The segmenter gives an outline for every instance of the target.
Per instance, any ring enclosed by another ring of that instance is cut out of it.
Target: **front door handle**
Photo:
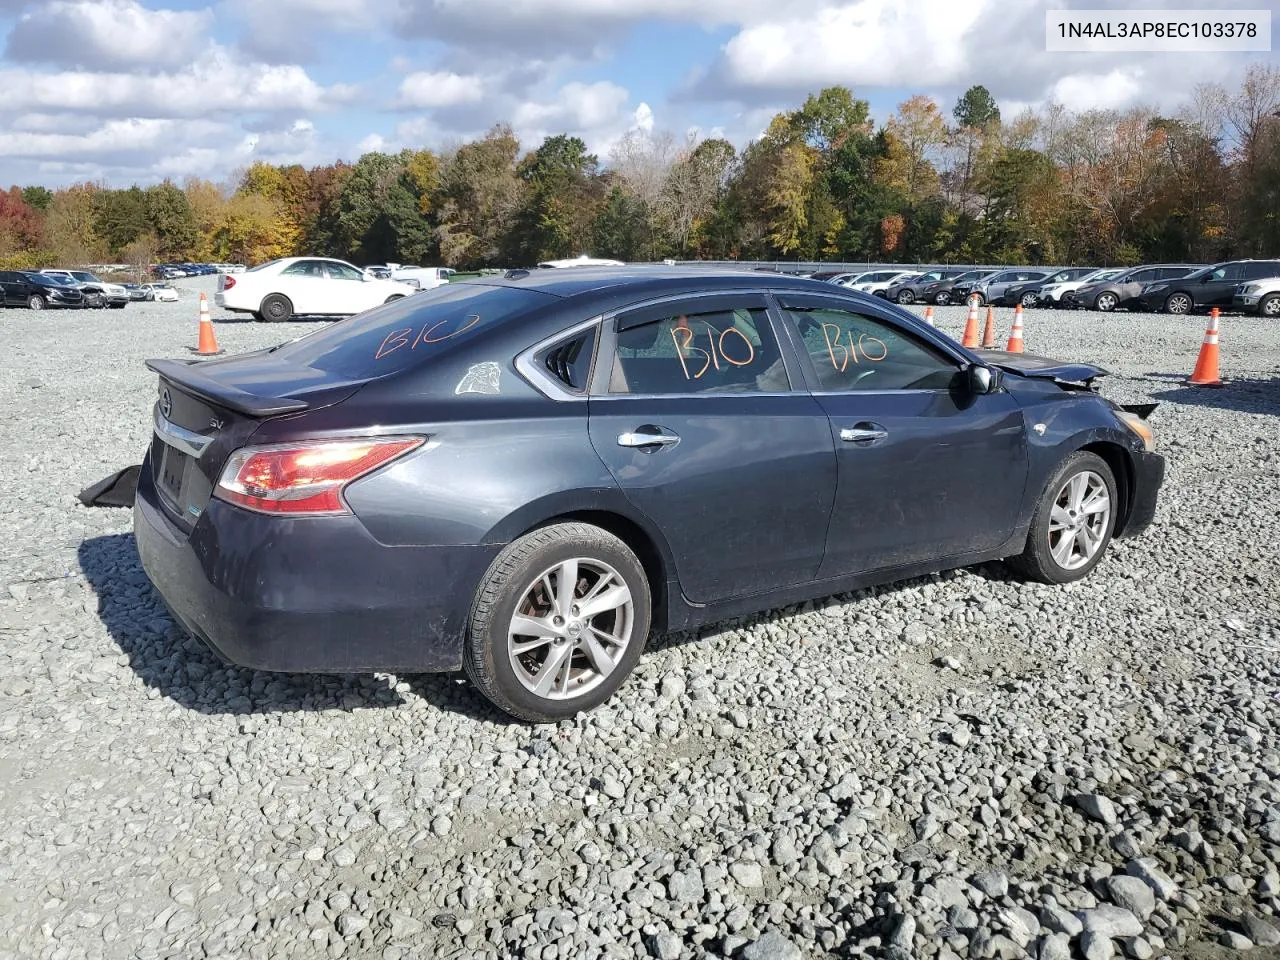
[[[620,446],[638,448],[673,445],[679,442],[680,437],[664,428],[645,425],[632,432],[626,432],[619,435],[617,441]]]
[[[879,441],[887,437],[887,431],[879,424],[867,422],[862,422],[850,428],[841,428],[840,433],[840,439],[845,442],[868,443]]]

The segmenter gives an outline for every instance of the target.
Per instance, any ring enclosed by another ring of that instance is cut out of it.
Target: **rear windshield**
[[[457,283],[414,294],[328,326],[276,348],[281,358],[335,375],[352,378],[374,378],[401,371],[468,340],[479,333],[553,301],[555,297],[532,290],[480,284]]]

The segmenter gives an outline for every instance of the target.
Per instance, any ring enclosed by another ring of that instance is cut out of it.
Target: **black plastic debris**
[[[123,469],[87,487],[78,494],[78,499],[86,506],[113,507],[133,507],[140,469],[140,464]]]

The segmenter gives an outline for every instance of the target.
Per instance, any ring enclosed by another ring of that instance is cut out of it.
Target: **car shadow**
[[[143,684],[186,708],[209,715],[244,716],[404,707],[407,701],[395,687],[401,683],[436,708],[464,715],[483,724],[504,725],[519,723],[484,699],[460,673],[387,675],[383,674],[332,675],[271,673],[228,665],[204,643],[191,635],[172,618],[142,568],[133,534],[111,534],[86,539],[78,548],[78,564],[97,597],[97,614]],[[779,623],[803,612],[836,604],[855,604],[931,582],[947,580],[967,572],[993,582],[1013,579],[1003,564],[993,563],[938,573],[817,599],[702,626],[695,630],[653,634],[645,650],[649,654],[698,642],[729,630]]]
[[[1229,379],[1220,387],[1193,386],[1185,383],[1185,378],[1171,389],[1152,393],[1152,400],[1185,405],[1234,410],[1240,412],[1266,414],[1280,417],[1280,376],[1266,378]],[[1168,374],[1147,374],[1151,379],[1174,379]]]
[[[253,716],[303,711],[313,712],[402,707],[407,702],[385,675],[365,674],[339,675],[267,673],[229,665],[172,619],[141,566],[133,534],[113,534],[86,539],[78,548],[78,564],[97,597],[97,614],[139,678],[149,688],[187,708],[209,715]],[[434,706],[489,723],[503,724],[512,722],[463,681],[461,674],[431,674],[394,677]]]

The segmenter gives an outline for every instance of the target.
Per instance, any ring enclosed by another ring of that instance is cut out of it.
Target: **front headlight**
[[[1258,293],[1261,288],[1261,284],[1247,284],[1240,287],[1238,292],[1242,295],[1252,295]]]
[[[1145,452],[1153,452],[1155,448],[1155,442],[1154,431],[1150,423],[1134,413],[1121,410],[1115,411],[1118,420],[1142,440]]]

